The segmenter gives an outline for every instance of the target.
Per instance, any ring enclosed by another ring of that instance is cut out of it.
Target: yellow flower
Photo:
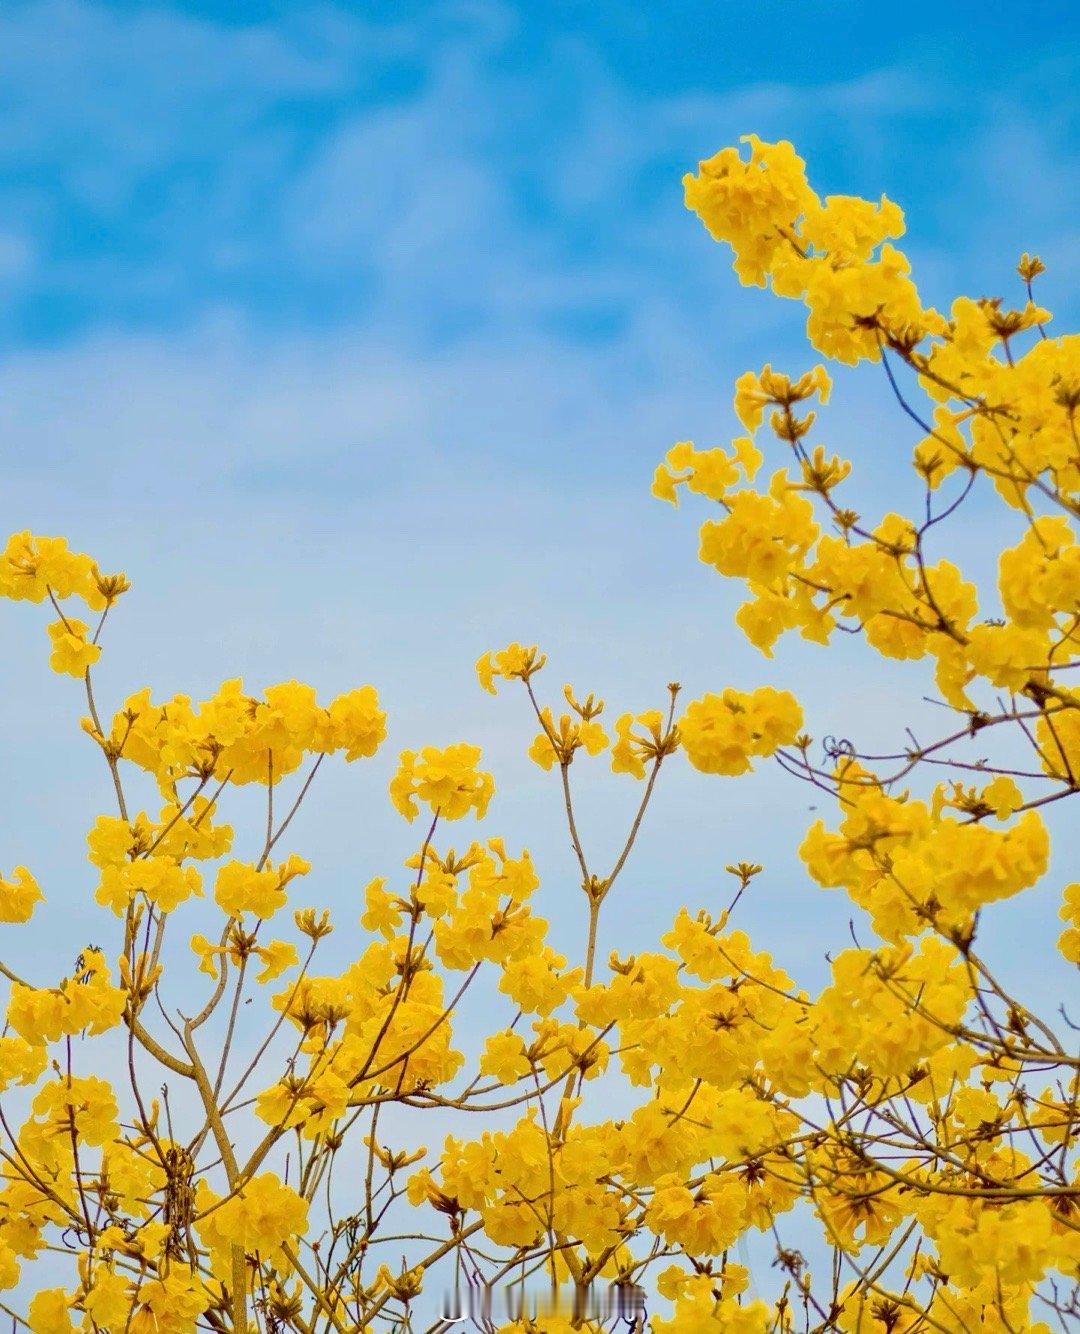
[[[36,1083],[45,1070],[48,1062],[47,1048],[44,1042],[32,1043],[19,1036],[2,1036],[0,1040],[0,1092],[14,1084],[25,1086]]]
[[[85,1032],[93,1036],[109,1031],[120,1023],[128,998],[126,987],[115,987],[111,984],[109,970],[101,951],[89,946],[80,957],[76,976],[66,979],[60,989],[69,1006],[62,1022],[67,1033]],[[121,955],[121,966],[127,965],[127,955]]]
[[[494,780],[490,774],[479,770],[480,748],[464,743],[458,743],[442,749],[427,746],[419,753],[407,750],[401,753],[399,767],[390,784],[391,799],[396,809],[410,822],[419,814],[418,801],[423,801],[440,819],[457,820],[472,811],[482,819],[494,790]]]
[[[224,953],[224,947],[214,944],[200,933],[192,935],[189,944],[191,949],[200,960],[199,971],[205,973],[216,980],[219,974],[216,962],[216,957]]]
[[[802,726],[802,711],[792,694],[766,687],[747,693],[728,688],[721,695],[707,694],[688,706],[679,723],[679,733],[688,758],[693,766],[703,772],[734,776],[750,770],[752,757],[769,757],[781,746],[794,742]]]
[[[368,685],[339,696],[332,701],[327,711],[332,749],[344,749],[346,762],[351,762],[360,757],[373,756],[386,735],[386,715],[380,707],[376,690]]]
[[[812,503],[789,482],[785,470],[775,475],[767,496],[753,490],[737,491],[727,499],[727,513],[723,519],[706,521],[700,528],[699,559],[725,576],[747,579],[753,584],[771,588],[801,566],[805,556],[818,536],[818,527],[814,520]]]
[[[87,640],[88,625],[73,617],[50,623],[48,631],[52,645],[50,665],[55,672],[81,678],[100,656],[101,648]]]
[[[122,1328],[126,1326],[132,1310],[132,1286],[126,1275],[111,1270],[104,1265],[100,1264],[95,1267],[92,1280],[83,1292],[81,1306],[95,1326],[103,1329]]]
[[[97,590],[97,569],[92,559],[87,555],[70,551],[65,538],[40,536],[24,531],[10,537],[0,559],[0,596],[41,603],[51,591],[59,601],[76,594],[95,610],[103,610],[104,602]]]
[[[220,908],[229,915],[237,917],[248,911],[262,919],[268,919],[286,903],[286,887],[292,879],[309,871],[311,864],[294,853],[285,862],[276,866],[268,861],[261,871],[251,864],[232,860],[219,869],[215,885],[215,900]]]
[[[543,949],[512,961],[505,967],[499,989],[511,998],[518,1007],[527,1013],[547,1015],[564,1003],[580,976],[579,968],[567,974],[560,971],[565,965],[565,959],[546,946]]]
[[[487,1037],[480,1063],[480,1073],[496,1078],[501,1084],[511,1084],[529,1073],[531,1067],[522,1038],[516,1033],[505,1031]]]
[[[771,405],[788,408],[816,394],[822,404],[827,403],[831,390],[831,381],[824,367],[819,365],[793,382],[786,375],[772,370],[767,364],[760,372],[745,372],[736,382],[735,411],[743,425],[751,432],[756,432],[761,423],[765,407]]]
[[[144,894],[148,900],[164,913],[172,912],[183,902],[193,896],[202,896],[202,882],[200,874],[195,867],[182,867],[174,858],[165,856],[146,856],[119,866],[108,866],[103,869],[99,886],[95,894],[97,902],[112,909],[118,916],[123,915],[137,894]]]
[[[536,736],[528,751],[529,758],[546,771],[550,771],[554,764],[569,764],[577,750],[583,749],[593,757],[608,746],[608,738],[601,724],[592,717],[563,714],[556,725],[550,708],[544,707],[541,712],[543,730]]]
[[[264,965],[256,975],[256,980],[260,985],[275,980],[290,968],[298,965],[299,957],[296,948],[291,942],[272,941],[264,945],[257,945],[253,952]]]
[[[483,689],[492,694],[496,694],[495,678],[499,677],[506,680],[519,679],[526,682],[543,667],[546,661],[546,655],[538,653],[537,646],[526,647],[516,642],[495,653],[487,652],[477,660],[476,669],[479,681]]]
[[[28,1321],[32,1334],[71,1334],[74,1328],[69,1314],[70,1300],[62,1288],[40,1290],[29,1303]]]
[[[63,995],[57,990],[33,988],[19,982],[13,982],[6,1014],[7,1022],[15,1032],[27,1041],[36,1043],[57,1041],[64,1032],[68,1004]]]
[[[743,1229],[744,1192],[733,1176],[722,1176],[714,1173],[706,1176],[703,1186],[694,1193],[679,1182],[664,1178],[658,1184],[646,1212],[645,1219],[647,1226],[670,1243],[681,1245],[692,1255],[720,1255],[729,1248]]]
[[[211,1248],[234,1245],[249,1254],[260,1253],[266,1258],[279,1254],[281,1245],[304,1233],[307,1225],[308,1203],[271,1171],[254,1178],[196,1224],[200,1236]],[[211,1193],[206,1189],[204,1199]]]
[[[790,244],[785,238],[816,197],[806,181],[805,165],[787,141],[770,144],[750,134],[740,141],[751,145],[748,162],[736,148],[727,148],[700,164],[698,176],[684,176],[686,206],[696,212],[715,239],[729,242],[735,253],[735,269],[743,283],[763,286],[775,255]]]
[[[994,685],[1018,692],[1047,660],[1049,646],[1045,632],[1008,625],[976,625],[970,631],[966,653],[971,666]]]
[[[1058,947],[1065,960],[1080,965],[1080,882],[1074,882],[1066,887],[1063,893],[1063,902],[1058,915],[1070,925],[1061,934],[1058,941]]]
[[[24,923],[30,920],[36,904],[44,898],[35,879],[24,865],[15,866],[10,881],[0,877],[0,922],[9,923]]]
[[[34,1114],[43,1117],[55,1127],[66,1129],[71,1126],[79,1139],[91,1147],[105,1145],[118,1135],[118,1106],[112,1086],[106,1081],[93,1076],[81,1077],[67,1077],[50,1081],[40,1087],[32,1102]]]
[[[139,1305],[131,1319],[127,1334],[195,1334],[198,1318],[213,1304],[214,1295],[198,1275],[190,1273],[185,1267],[170,1265],[161,1276],[142,1283],[137,1294]]]
[[[645,776],[645,762],[661,759],[676,749],[678,744],[678,733],[676,729],[667,730],[664,716],[659,710],[651,710],[637,715],[623,714],[616,722],[617,740],[611,751],[611,768],[614,773],[628,773],[639,780]],[[636,726],[644,730],[644,734],[632,730]],[[678,687],[672,687],[673,694]]]
[[[850,264],[868,260],[879,245],[887,239],[897,239],[905,233],[904,214],[895,203],[882,196],[878,203],[850,196],[836,195],[827,197],[823,204],[817,201],[808,208],[801,227],[801,236],[817,250],[828,253],[834,264]]]
[[[1004,820],[1020,809],[1024,802],[1023,794],[1013,779],[1005,775],[999,775],[992,780],[982,792],[982,801],[991,808],[999,820]]]
[[[380,932],[388,940],[392,940],[400,927],[402,918],[402,908],[399,898],[385,890],[385,878],[379,877],[370,881],[365,890],[365,911],[360,920],[365,930]]]

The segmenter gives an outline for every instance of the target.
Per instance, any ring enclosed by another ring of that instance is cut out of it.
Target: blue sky
[[[702,283],[703,242],[679,215],[679,177],[689,163],[747,128],[796,137],[825,189],[892,193],[909,209],[920,251],[959,277],[1001,282],[982,243],[1022,240],[1064,246],[1070,207],[1065,170],[1076,103],[1068,98],[1078,24],[1067,4],[905,6],[902,22],[889,8],[852,3],[624,5],[466,3],[421,5],[15,3],[4,6],[2,70],[4,128],[0,143],[5,347],[64,346],[104,333],[175,335],[217,320],[264,339],[378,328],[384,338],[440,349],[495,332],[603,344],[625,332],[651,302],[699,318],[710,308],[721,257]]]
[[[391,710],[391,746],[373,765],[330,774],[295,827],[295,847],[317,863],[305,892],[351,922],[362,883],[399,865],[411,838],[384,801],[393,755],[401,746],[476,739],[503,782],[488,828],[532,848],[547,882],[556,940],[576,949],[581,913],[553,786],[521,758],[532,733],[520,701],[483,697],[471,670],[478,652],[521,637],[551,654],[550,696],[567,680],[609,697],[613,711],[655,705],[674,676],[689,693],[766,681],[801,690],[813,732],[893,742],[902,708],[920,717],[921,670],[883,680],[852,645],[830,655],[793,643],[770,665],[741,643],[729,619],[739,594],[696,565],[696,521],[649,498],[652,468],[674,439],[730,440],[733,377],[768,360],[797,372],[809,365],[799,309],[737,286],[726,255],[682,208],[681,173],[745,131],[795,140],[821,193],[890,194],[906,209],[918,281],[943,306],[957,293],[1018,293],[1012,266],[1023,248],[1047,261],[1046,298],[1066,323],[1077,273],[1077,15],[1070,4],[366,4],[10,3],[0,13],[0,444],[7,526],[63,533],[135,582],[107,639],[99,687],[108,708],[144,683],[199,695],[233,674],[259,686],[296,675],[329,694],[371,679]],[[619,928],[651,940],[682,901],[720,906],[729,860],[766,862],[744,920],[808,983],[822,978],[822,951],[846,929],[846,904],[807,886],[792,851],[814,798],[770,769],[743,784],[710,780],[674,768],[623,885]],[[0,864],[27,863],[37,872],[54,908],[24,937],[43,969],[102,933],[84,860],[83,830],[110,799],[99,762],[77,733],[78,688],[47,673],[43,615],[8,606],[0,718],[13,757],[0,780],[5,816]],[[913,440],[874,367],[841,377],[820,438],[856,458],[858,505],[871,514],[915,495],[906,465]],[[1006,968],[1030,965],[1050,936],[1063,872],[1000,920],[1012,943]],[[599,769],[582,775],[587,839],[613,848],[635,792]],[[958,540],[978,566],[991,511],[975,508]]]

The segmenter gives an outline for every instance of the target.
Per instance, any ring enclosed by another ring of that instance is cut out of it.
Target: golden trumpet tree
[[[734,254],[738,277],[807,306],[807,340],[824,364],[747,372],[734,388],[741,433],[728,448],[676,443],[655,473],[655,495],[701,497],[700,559],[748,589],[737,625],[768,659],[792,630],[823,647],[854,634],[886,686],[899,659],[921,664],[944,721],[934,737],[902,729],[889,755],[813,738],[814,703],[764,684],[744,692],[726,684],[686,704],[672,683],[650,709],[608,721],[600,699],[544,691],[540,649],[513,643],[476,664],[482,687],[520,691],[535,763],[550,773],[581,876],[581,951],[569,959],[550,946],[535,863],[485,825],[495,782],[471,744],[403,751],[388,797],[418,832],[414,855],[364,889],[356,956],[342,971],[322,971],[319,948],[337,925],[328,912],[288,911],[291,884],[311,868],[285,838],[324,763],[363,761],[385,741],[387,721],[369,684],[326,702],[294,680],[253,695],[232,679],[205,701],[138,690],[112,711],[94,696],[94,668],[127,582],[55,538],[16,533],[0,559],[0,593],[49,608],[50,665],[85,693],[84,742],[99,748],[115,800],[86,834],[102,941],[68,967],[13,965],[18,930],[43,899],[32,866],[2,870],[8,992],[0,1051],[0,1286],[13,1327],[40,1333],[328,1333],[424,1326],[445,1293],[539,1284],[551,1297],[534,1311],[454,1310],[487,1330],[598,1329],[613,1318],[659,1331],[1047,1334],[1079,1323],[1078,1028],[1008,990],[981,946],[984,915],[1048,876],[1051,824],[1080,789],[1080,338],[1054,335],[1031,290],[1042,263],[1022,257],[1018,301],[958,298],[947,315],[924,306],[899,249],[904,218],[895,203],[815,194],[792,145],[751,139],[704,162],[686,181],[687,204]],[[829,799],[798,850],[809,882],[847,894],[861,912],[863,943],[835,942],[828,985],[811,995],[737,926],[738,904],[761,867],[731,859],[732,896],[722,912],[682,906],[653,950],[627,955],[611,907],[663,768],[680,763],[731,780],[769,758]],[[916,513],[861,514],[855,461],[831,456],[816,438],[832,362],[869,365],[910,427],[922,500]],[[617,857],[597,865],[579,828],[574,769],[603,757],[638,793]],[[950,539],[975,496],[996,507],[997,587],[980,587],[950,556]],[[466,995],[497,995],[515,1013],[472,1064],[455,1048],[455,1018]],[[1058,886],[1065,960],[1080,963],[1080,884]],[[753,1292],[737,1246],[748,1230],[769,1238],[776,1264]],[[245,786],[262,795],[259,828],[234,834],[229,807]],[[401,1142],[404,1114],[443,1146],[428,1153]],[[100,1041],[124,1055],[106,1079]]]

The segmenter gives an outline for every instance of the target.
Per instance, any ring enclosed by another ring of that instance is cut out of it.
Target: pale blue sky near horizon
[[[316,864],[302,892],[351,927],[370,876],[395,873],[415,836],[389,811],[384,787],[400,747],[476,739],[502,783],[485,829],[535,853],[557,942],[577,949],[581,911],[554,786],[522,758],[533,732],[521,699],[484,697],[472,671],[478,652],[518,638],[548,650],[547,696],[557,703],[564,679],[608,697],[612,713],[656,705],[674,676],[688,693],[768,682],[799,690],[814,735],[847,734],[874,745],[897,741],[902,719],[929,719],[923,668],[881,669],[849,643],[831,654],[787,640],[771,664],[743,643],[730,618],[741,595],[696,563],[696,508],[676,513],[648,496],[653,467],[674,440],[729,441],[733,377],[768,360],[794,372],[810,365],[801,308],[737,284],[728,256],[682,207],[680,175],[744,132],[794,140],[820,193],[890,194],[908,214],[907,248],[924,294],[944,308],[959,293],[1021,296],[1013,265],[1024,248],[1048,262],[1042,290],[1065,327],[1077,310],[1077,9],[1065,4],[567,4],[128,3],[15,0],[0,9],[0,434],[6,527],[61,533],[134,582],[107,634],[98,687],[106,709],[143,684],[197,695],[238,674],[254,688],[296,675],[328,695],[370,679],[391,711],[391,740],[376,762],[328,772],[295,825],[292,846]],[[678,764],[665,778],[603,947],[652,941],[680,904],[722,906],[728,861],[761,860],[767,871],[740,911],[754,936],[811,986],[847,928],[848,904],[808,885],[793,852],[816,798],[768,765],[745,783],[703,778]],[[17,941],[45,983],[104,930],[84,856],[83,830],[110,801],[101,761],[78,731],[78,684],[49,674],[42,609],[7,604],[0,717],[6,741],[0,869],[25,861],[38,875],[51,903]],[[855,458],[854,502],[868,514],[914,499],[909,430],[876,367],[841,374],[818,438]],[[1030,975],[1058,928],[1054,915],[1075,843],[1032,896],[999,912],[1007,969]],[[637,791],[596,764],[581,776],[589,845],[612,849]],[[956,540],[984,573],[993,510],[976,503]],[[1065,974],[1048,970],[1034,984],[1050,1001]],[[259,836],[255,817],[237,840],[241,855]]]

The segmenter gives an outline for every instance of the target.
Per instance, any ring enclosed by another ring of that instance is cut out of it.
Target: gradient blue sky
[[[796,686],[807,700],[810,730],[889,743],[926,688],[921,669],[882,678],[853,645],[831,654],[793,643],[770,665],[742,643],[729,619],[739,595],[695,563],[697,518],[650,499],[651,470],[674,439],[730,440],[732,378],[764,361],[805,369],[799,308],[738,287],[727,258],[681,206],[681,173],[745,131],[795,140],[821,193],[888,193],[906,208],[917,278],[930,300],[1018,291],[1012,268],[1021,249],[1038,251],[1051,268],[1043,290],[1063,321],[1076,310],[1077,6],[1065,4],[376,4],[7,2],[0,13],[0,444],[6,526],[62,533],[135,582],[109,633],[99,676],[106,708],[143,683],[198,694],[237,674],[255,687],[296,674],[328,694],[371,679],[392,713],[391,747],[372,765],[329,774],[295,828],[294,846],[317,864],[303,892],[351,922],[362,883],[399,865],[412,837],[386,806],[385,783],[400,746],[477,739],[503,783],[488,830],[532,847],[545,878],[556,939],[575,948],[581,913],[553,786],[520,757],[532,734],[521,701],[480,695],[471,667],[479,651],[519,637],[551,653],[550,694],[566,680],[608,696],[614,710],[655,705],[674,676],[693,693],[765,681]],[[807,887],[792,850],[815,799],[770,768],[748,782],[709,781],[674,766],[620,893],[619,943],[648,941],[683,901],[718,906],[727,895],[723,864],[742,858],[767,863],[744,920],[805,981],[821,980],[823,949],[846,931],[846,903]],[[8,751],[0,864],[31,864],[54,906],[22,939],[49,966],[102,934],[81,839],[109,795],[99,760],[78,734],[78,686],[47,673],[43,615],[31,607],[7,607],[0,716]],[[912,438],[875,367],[841,377],[819,437],[857,459],[856,503],[868,515],[915,496],[907,465]],[[1064,867],[1024,907],[1001,910],[1008,968],[1031,966],[1050,937]],[[635,791],[599,770],[583,775],[586,839],[613,848]],[[991,512],[975,506],[958,541],[983,572]]]

